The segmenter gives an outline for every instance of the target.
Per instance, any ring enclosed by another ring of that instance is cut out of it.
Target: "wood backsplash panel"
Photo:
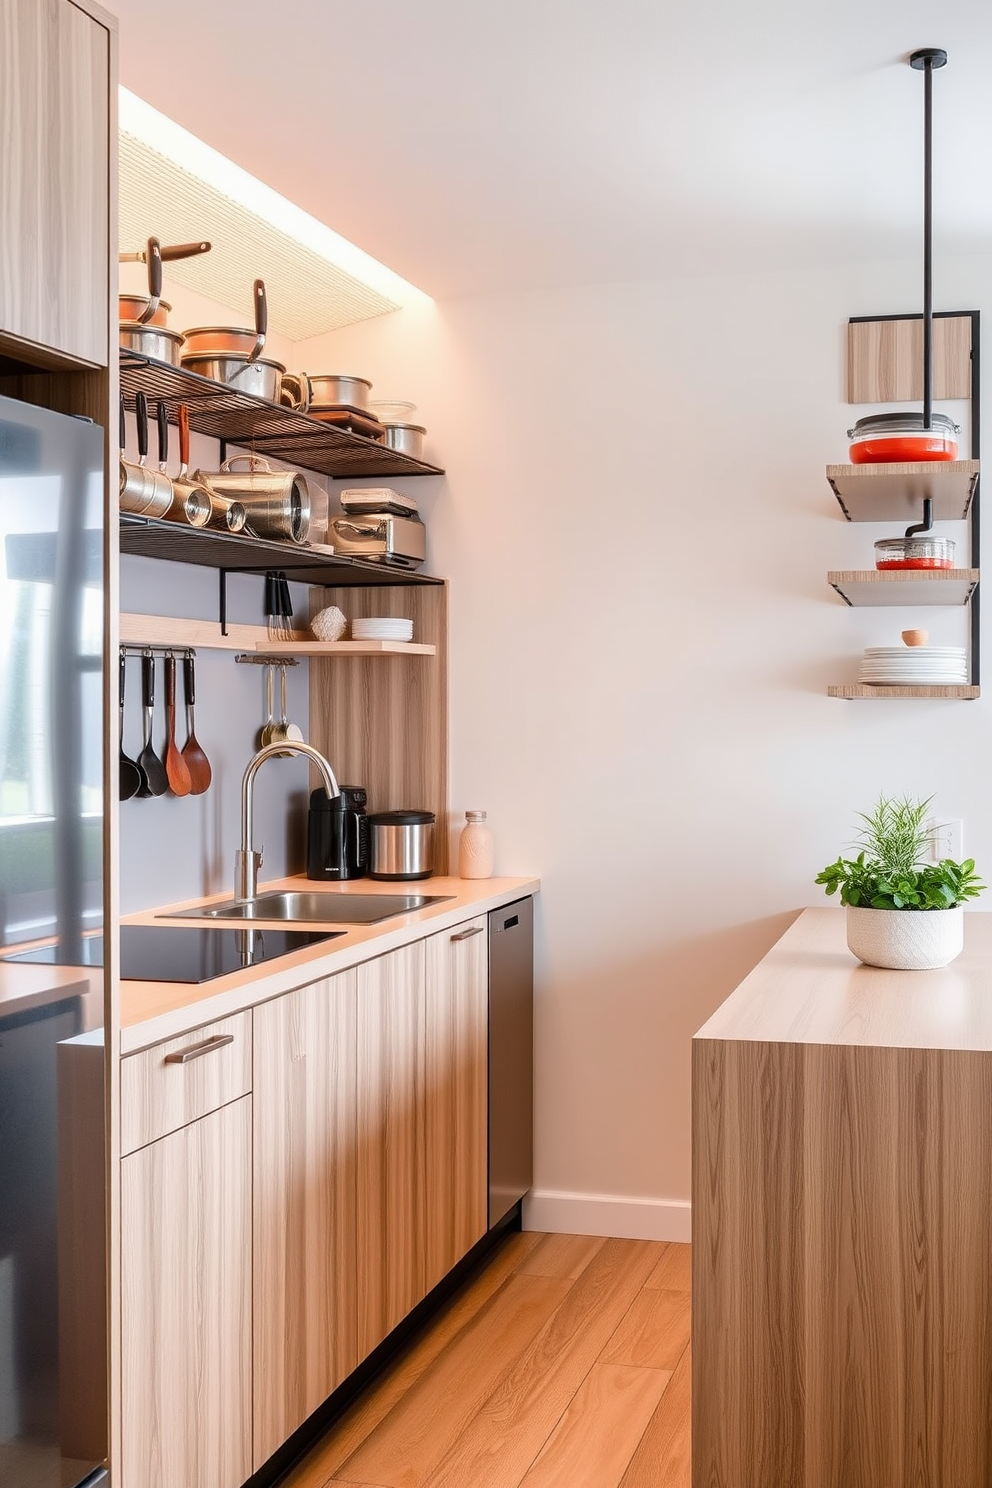
[[[436,646],[436,656],[310,657],[310,741],[328,756],[339,782],[367,787],[370,811],[404,808],[428,809],[436,814],[435,872],[447,873],[448,822],[447,585],[311,589],[311,616],[327,605],[336,605],[350,619],[372,616],[403,616],[414,621],[414,640]]]
[[[851,321],[848,326],[848,402],[854,404],[923,401],[923,319],[891,320]],[[971,345],[972,323],[969,316],[935,317],[933,324],[933,396],[935,400],[968,399],[971,395]]]

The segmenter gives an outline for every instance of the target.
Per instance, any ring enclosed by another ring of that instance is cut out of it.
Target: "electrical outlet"
[[[939,820],[932,817],[928,823],[930,838],[930,851],[931,861],[938,862],[948,859],[959,861],[963,858],[963,824],[962,819]]]

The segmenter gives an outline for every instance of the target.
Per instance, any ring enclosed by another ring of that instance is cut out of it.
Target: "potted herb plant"
[[[931,838],[926,822],[933,797],[922,800],[881,797],[870,813],[859,813],[862,825],[857,838],[858,856],[853,859],[840,857],[817,875],[815,882],[824,886],[828,896],[838,892],[847,912],[847,944],[855,956],[868,965],[901,969],[929,969],[948,965],[963,949],[963,903],[981,893],[985,885],[978,880],[973,860],[929,862]]]

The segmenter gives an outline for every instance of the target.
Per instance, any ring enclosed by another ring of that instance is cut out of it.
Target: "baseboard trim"
[[[687,1201],[669,1201],[619,1195],[533,1190],[523,1199],[522,1222],[524,1230],[679,1242],[686,1243],[691,1240],[691,1204]]]

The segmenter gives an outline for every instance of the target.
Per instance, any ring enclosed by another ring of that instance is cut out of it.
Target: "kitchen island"
[[[693,1040],[693,1484],[701,1488],[891,1488],[988,1488],[992,1475],[992,914],[966,913],[964,954],[944,970],[904,972],[864,967],[847,951],[843,910],[807,908]]]

